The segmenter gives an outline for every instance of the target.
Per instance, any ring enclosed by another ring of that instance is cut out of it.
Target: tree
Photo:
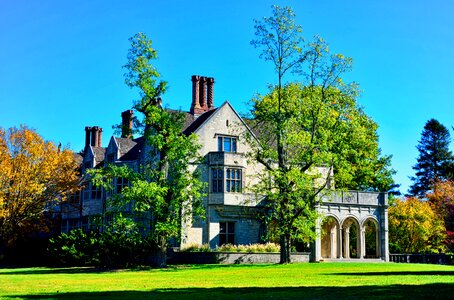
[[[454,163],[454,157],[449,149],[450,139],[450,135],[448,129],[434,118],[427,121],[421,134],[421,139],[417,147],[419,154],[416,165],[412,167],[416,172],[415,177],[411,177],[411,179],[414,183],[409,190],[409,194],[418,197],[424,197],[426,193],[432,190],[436,181],[449,179],[452,175],[452,167]]]
[[[153,254],[151,263],[158,266],[165,266],[167,248],[169,241],[180,237],[183,223],[189,221],[192,216],[199,216],[202,212],[203,185],[199,178],[199,174],[194,170],[198,157],[199,145],[194,134],[187,136],[182,133],[184,118],[182,113],[163,109],[161,105],[161,96],[165,92],[166,83],[158,80],[160,76],[156,68],[152,66],[151,61],[157,58],[157,52],[152,47],[152,43],[143,33],[139,33],[130,39],[131,47],[128,53],[128,62],[125,66],[126,70],[125,79],[127,85],[133,88],[138,88],[141,97],[134,105],[134,109],[143,115],[144,135],[146,142],[143,160],[137,170],[124,166],[110,165],[104,169],[91,171],[94,183],[102,185],[107,189],[111,189],[111,179],[115,177],[127,178],[130,185],[113,197],[111,204],[121,210],[126,204],[132,204],[132,211],[138,215],[146,215],[150,216],[149,236],[153,241],[157,251]]]
[[[423,202],[413,196],[404,200],[397,199],[393,205],[389,207],[389,235],[390,243],[396,246],[403,253],[420,253],[433,252],[437,253],[445,249],[443,242],[445,238],[445,230],[442,219],[439,216],[432,208],[429,202]]]
[[[275,224],[281,248],[280,263],[290,263],[290,251],[292,241],[314,236],[315,221],[318,217],[315,208],[320,197],[330,185],[334,165],[337,179],[343,187],[367,185],[370,178],[379,178],[377,170],[384,170],[389,166],[389,158],[380,158],[376,132],[376,125],[357,105],[355,99],[358,94],[356,84],[345,85],[339,76],[350,69],[352,60],[340,54],[330,55],[327,44],[320,38],[316,38],[314,42],[306,44],[301,36],[301,27],[296,25],[294,21],[295,15],[290,8],[273,6],[273,16],[256,22],[255,26],[257,39],[250,42],[254,46],[262,49],[260,57],[273,63],[278,83],[271,86],[269,94],[265,96],[259,95],[252,100],[252,118],[251,125],[260,138],[253,148],[252,157],[264,166],[265,172],[259,174],[260,183],[254,188],[257,194],[265,195],[268,209],[267,221]],[[289,72],[294,72],[306,78],[305,84],[284,82],[284,76]],[[362,150],[370,161],[361,160],[359,154]],[[360,179],[354,174],[363,169],[364,179]],[[354,159],[360,162],[355,168],[350,162]],[[389,179],[392,170],[382,177]],[[372,166],[377,166],[376,170],[368,170]],[[378,184],[370,187],[381,188]]]
[[[79,179],[76,162],[72,151],[55,146],[52,142],[47,142],[33,130],[24,126],[18,128],[0,129],[0,242],[7,246],[13,246],[18,239],[23,238],[28,234],[39,231],[46,231],[47,227],[45,215],[56,205],[77,190]]]
[[[438,213],[441,219],[444,220],[444,224],[446,231],[446,238],[445,243],[451,252],[454,251],[454,180],[446,180],[444,181],[439,181],[435,182],[434,187],[434,192],[427,194],[427,198],[432,205],[434,211]]]

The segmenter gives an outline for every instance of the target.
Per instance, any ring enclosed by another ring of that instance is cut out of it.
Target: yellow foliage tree
[[[44,141],[40,135],[25,126],[18,128],[0,129],[0,245],[6,246],[11,245],[19,238],[36,230],[46,230],[44,216],[46,211],[50,211],[60,201],[65,200],[66,196],[77,190],[79,178],[75,158],[72,151],[56,147],[53,143]]]
[[[396,246],[404,253],[432,253],[446,250],[443,242],[445,238],[445,229],[443,220],[432,208],[429,202],[421,201],[417,198],[411,197],[404,200],[397,199],[393,205],[389,207],[389,235],[390,243]]]

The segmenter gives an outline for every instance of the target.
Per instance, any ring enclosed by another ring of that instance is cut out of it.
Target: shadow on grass
[[[432,298],[441,299],[452,299],[452,292],[454,284],[429,284],[425,285],[398,285],[376,286],[338,287],[287,287],[265,288],[252,287],[250,288],[192,288],[170,289],[158,289],[150,291],[119,291],[97,292],[85,292],[57,293],[29,295],[12,295],[6,297],[10,298],[33,299],[148,299],[255,299],[264,298],[268,299],[272,298],[283,299],[310,299],[314,298],[321,299],[391,299],[389,298],[420,299]]]
[[[66,268],[29,268],[25,269],[23,268],[11,269],[7,269],[7,271],[0,271],[0,275],[31,275],[54,274],[73,274],[96,273],[102,273],[112,271],[112,270],[98,268],[92,267],[70,267]]]
[[[10,268],[3,271],[0,270],[0,275],[29,275],[52,274],[73,274],[96,273],[101,273],[123,271],[138,271],[157,270],[166,272],[170,272],[182,270],[187,269],[198,270],[203,269],[207,270],[211,269],[232,268],[244,268],[246,265],[232,265],[213,264],[209,265],[170,265],[166,268],[138,267],[134,268],[120,269],[114,269],[94,267],[78,267],[56,268]],[[251,265],[255,268],[264,267],[277,266],[279,265],[262,264],[264,265],[257,264]]]
[[[454,271],[445,271],[439,270],[441,271],[401,271],[379,272],[356,272],[334,273],[330,273],[330,275],[342,275],[369,276],[396,276],[394,275],[402,276],[413,275],[411,276],[418,275],[416,276],[423,275],[429,276],[431,275],[452,276],[454,276]]]

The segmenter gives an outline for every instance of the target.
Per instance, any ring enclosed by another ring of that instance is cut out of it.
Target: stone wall
[[[272,263],[279,263],[280,257],[280,253],[250,253],[228,252],[174,252],[167,262],[173,264],[249,264]],[[297,252],[291,254],[291,262],[309,262],[310,253]]]

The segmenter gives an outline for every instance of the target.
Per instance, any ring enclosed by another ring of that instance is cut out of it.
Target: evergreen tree
[[[450,134],[447,128],[435,119],[430,119],[425,125],[421,135],[421,139],[417,147],[419,154],[416,165],[412,167],[416,171],[415,176],[410,178],[414,182],[409,191],[410,195],[421,197],[425,196],[427,192],[432,191],[434,184],[437,180],[444,180],[452,177],[452,173],[454,158],[449,148],[450,140],[451,142]]]

